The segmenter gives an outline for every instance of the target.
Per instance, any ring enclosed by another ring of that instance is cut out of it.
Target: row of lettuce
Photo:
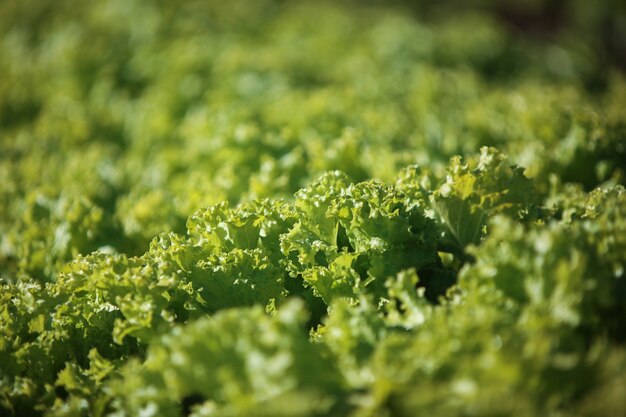
[[[1,406],[16,416],[42,412],[55,416],[308,415],[407,416],[423,410],[443,415],[592,415],[622,413],[626,364],[624,255],[626,251],[626,193],[621,186],[586,193],[575,186],[553,197],[549,206],[539,206],[532,182],[497,151],[486,148],[469,166],[457,158],[450,163],[446,180],[431,190],[428,175],[415,167],[404,170],[392,186],[373,181],[353,183],[342,172],[330,172],[297,193],[295,201],[257,200],[231,208],[226,202],[203,209],[188,217],[186,234],[168,233],[154,239],[146,253],[136,257],[98,252],[77,258],[64,266],[53,283],[24,278],[2,285]]]
[[[519,36],[486,13],[447,15],[420,20],[401,8],[298,1],[165,1],[115,0],[104,2],[28,0],[0,3],[0,416],[328,416],[501,415],[579,417],[624,414],[626,381],[625,317],[626,209],[626,76],[604,67],[585,33],[539,43]],[[600,77],[605,85],[590,90],[589,81]]]
[[[280,6],[278,2],[185,2],[179,7],[168,2],[116,1],[93,4],[69,0],[1,4],[0,85],[0,133],[3,138],[0,159],[0,273],[12,276],[23,272],[44,281],[53,281],[57,269],[74,257],[104,247],[119,253],[141,255],[154,235],[169,231],[184,232],[187,217],[202,207],[224,201],[236,203],[257,198],[288,197],[327,170],[343,170],[354,182],[372,178],[390,182],[401,168],[414,163],[442,170],[451,156],[476,154],[480,146],[494,146],[504,152],[547,192],[551,173],[565,182],[580,182],[589,190],[602,183],[623,183],[626,83],[622,74],[608,71],[606,92],[590,94],[585,90],[580,65],[594,60],[593,54],[579,56],[565,44],[536,44],[507,32],[501,24],[482,14],[424,22],[400,11],[295,2]],[[505,62],[507,77],[495,77],[480,70]],[[571,77],[558,77],[550,72],[549,62],[570,68]]]

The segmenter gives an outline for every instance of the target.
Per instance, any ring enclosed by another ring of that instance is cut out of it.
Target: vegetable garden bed
[[[609,1],[590,2],[479,2],[459,3],[258,1],[77,1],[25,0],[0,3],[0,416],[125,416],[187,416],[618,416],[626,416],[626,190],[626,77],[622,69],[624,8]]]

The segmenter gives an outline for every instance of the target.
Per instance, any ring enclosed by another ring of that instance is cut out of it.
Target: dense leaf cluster
[[[625,415],[626,380],[626,189],[626,77],[605,67],[584,32],[566,31],[545,43],[522,37],[489,14],[476,12],[461,18],[438,14],[432,7],[383,7],[372,1],[360,5],[266,0],[156,2],[120,0],[101,2],[29,0],[0,3],[0,415],[61,417],[256,416],[572,416]],[[580,1],[572,14],[582,28],[591,24]],[[609,0],[597,4],[599,16],[612,8]]]

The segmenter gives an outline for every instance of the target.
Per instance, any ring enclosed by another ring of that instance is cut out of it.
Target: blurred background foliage
[[[105,246],[112,251],[134,254],[143,253],[150,239],[162,231],[182,231],[187,217],[198,208],[224,200],[237,202],[259,197],[288,196],[325,170],[341,169],[354,180],[393,178],[399,168],[413,162],[435,169],[455,154],[469,155],[484,145],[497,146],[547,189],[549,173],[590,188],[607,181],[623,182],[626,87],[624,77],[625,6],[619,1],[471,1],[411,2],[407,1],[321,2],[271,0],[218,2],[27,0],[0,3],[0,234],[0,271],[11,276],[22,271],[51,281],[58,266],[76,255]]]

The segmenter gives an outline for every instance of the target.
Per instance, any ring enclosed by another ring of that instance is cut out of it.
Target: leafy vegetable
[[[626,79],[620,66],[621,26],[626,10],[613,2],[466,2],[388,2],[183,1],[112,0],[105,2],[25,0],[0,3],[0,413],[9,417],[236,416],[520,416],[579,417],[626,415],[626,331],[626,199],[624,170],[626,159]]]

